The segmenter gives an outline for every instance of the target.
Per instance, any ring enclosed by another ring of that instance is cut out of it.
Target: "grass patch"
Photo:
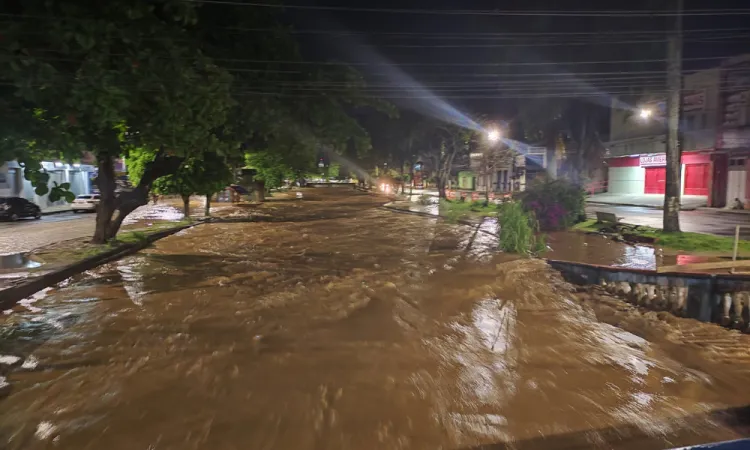
[[[149,235],[153,233],[186,225],[192,222],[188,220],[184,220],[177,222],[168,222],[158,223],[148,228],[118,232],[117,238],[104,245],[98,245],[90,243],[90,238],[75,239],[61,242],[33,251],[30,256],[33,260],[43,264],[39,267],[31,269],[31,271],[45,271],[64,266],[83,260],[114,249],[121,245],[141,243],[146,240]]]
[[[447,220],[455,222],[460,219],[470,217],[482,217],[493,216],[498,213],[498,205],[492,202],[485,206],[484,200],[471,201],[449,201],[444,199],[440,199],[439,204],[439,211],[440,215],[446,217]]]
[[[537,235],[538,225],[532,214],[526,212],[521,204],[517,202],[510,202],[501,205],[498,225],[499,227],[499,246],[502,251],[523,254],[530,254],[543,252],[546,248],[545,240],[544,236]]]
[[[671,233],[664,232],[660,229],[650,227],[621,224],[617,225],[598,223],[594,218],[575,225],[573,229],[578,231],[595,232],[614,232],[620,234],[629,234],[641,237],[654,239],[656,244],[665,248],[695,252],[709,252],[732,253],[734,238],[689,232]],[[750,241],[739,240],[739,254],[744,255],[750,254]]]

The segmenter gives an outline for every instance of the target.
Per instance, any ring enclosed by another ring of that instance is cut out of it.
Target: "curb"
[[[71,212],[74,210],[70,209],[65,209],[67,210],[58,210],[46,211],[42,211],[41,215],[51,215],[65,213]]]
[[[703,211],[710,213],[717,214],[722,214],[740,216],[750,216],[750,210],[735,210],[720,208],[703,207],[699,207],[698,210]]]
[[[441,220],[445,220],[446,218],[442,216],[437,215],[424,212],[416,211],[412,211],[406,210],[385,204],[381,208],[394,212],[417,215],[430,218]],[[461,219],[460,219],[455,222],[467,226],[476,227],[482,224],[482,222],[478,223],[473,222]],[[494,237],[500,237],[496,234],[485,230],[477,230],[483,233],[490,235]]]
[[[663,210],[663,207],[659,206],[625,203],[606,203],[598,202],[586,201],[586,205],[597,206],[606,206],[615,207],[619,206],[638,207],[656,210]],[[681,207],[680,210],[683,211],[692,211],[703,207]]]
[[[19,301],[32,295],[39,291],[59,283],[72,276],[137,252],[147,247],[154,242],[183,230],[202,224],[203,222],[196,223],[157,232],[149,235],[141,242],[134,244],[125,244],[105,252],[82,260],[46,274],[42,275],[8,288],[0,290],[0,310],[8,309],[14,306]]]

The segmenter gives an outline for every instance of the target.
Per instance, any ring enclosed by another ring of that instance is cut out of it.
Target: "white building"
[[[55,181],[59,184],[70,183],[70,190],[76,195],[88,194],[92,192],[92,181],[97,169],[93,166],[86,164],[71,164],[60,162],[44,161],[41,166],[50,175],[48,186],[53,187]],[[0,166],[0,196],[15,196],[25,198],[37,204],[43,209],[53,206],[66,204],[64,200],[52,202],[48,199],[47,195],[41,196],[36,195],[30,181],[24,179],[23,168],[15,161],[9,161]]]

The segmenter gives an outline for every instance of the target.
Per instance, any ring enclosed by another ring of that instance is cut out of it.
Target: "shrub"
[[[585,220],[585,192],[582,187],[563,179],[552,180],[546,179],[538,179],[529,184],[524,192],[520,193],[518,197],[526,211],[533,213],[539,224],[539,228],[545,231],[566,229],[578,222]]]
[[[499,228],[499,248],[506,252],[525,254],[538,253],[544,251],[546,248],[544,236],[537,236],[538,224],[532,213],[526,211],[520,203],[516,202],[506,202],[499,206],[500,213],[498,222]]]

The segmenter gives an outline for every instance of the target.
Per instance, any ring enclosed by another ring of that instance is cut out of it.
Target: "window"
[[[696,127],[696,116],[692,115],[688,115],[686,118],[686,130],[690,131],[698,129]]]
[[[729,161],[729,166],[732,167],[737,167],[737,168],[746,166],[745,165],[745,158],[738,157],[736,158],[730,158]]]

